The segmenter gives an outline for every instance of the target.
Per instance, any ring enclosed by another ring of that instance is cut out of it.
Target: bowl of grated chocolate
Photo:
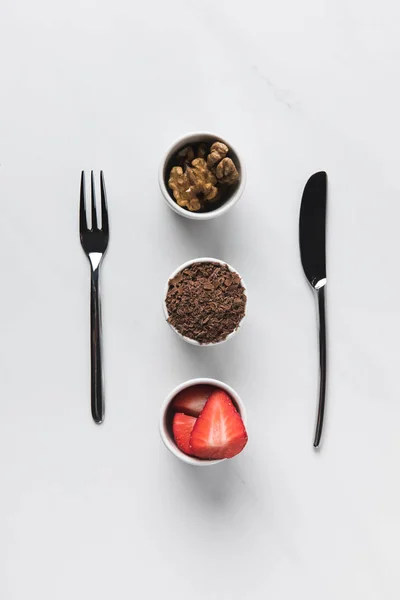
[[[169,207],[175,212],[189,219],[202,220],[210,219],[224,214],[234,206],[241,196],[245,187],[246,175],[244,164],[237,152],[226,140],[214,134],[205,132],[198,132],[184,135],[171,146],[164,156],[159,171],[159,183],[161,191]]]
[[[223,261],[212,258],[199,258],[187,262],[182,265],[171,274],[166,286],[163,305],[164,313],[167,322],[178,336],[186,342],[199,346],[213,346],[224,342],[234,336],[241,327],[247,311],[247,289],[239,273],[232,267]]]

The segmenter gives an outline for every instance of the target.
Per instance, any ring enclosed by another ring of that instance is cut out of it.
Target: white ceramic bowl
[[[205,347],[215,346],[224,343],[235,335],[240,329],[247,314],[248,306],[248,295],[247,288],[240,274],[234,268],[224,261],[213,258],[203,257],[205,258],[199,258],[188,261],[177,268],[169,277],[165,287],[163,299],[163,310],[166,321],[173,331],[184,341],[193,345]],[[227,336],[224,340],[217,342],[206,344],[202,344],[197,341],[183,335],[172,325],[168,321],[169,315],[166,303],[166,299],[169,287],[169,281],[174,278],[177,274],[193,264],[202,263],[202,262],[211,263],[216,263],[227,266],[231,272],[239,275],[244,292],[247,297],[245,314],[239,324],[238,328]]]
[[[217,464],[228,459],[214,460],[205,460],[189,456],[180,450],[175,443],[172,432],[171,419],[172,415],[169,412],[170,404],[179,392],[189,387],[196,385],[209,385],[214,386],[223,390],[229,395],[236,407],[246,428],[247,425],[247,414],[240,396],[228,385],[218,380],[206,378],[197,378],[185,382],[176,387],[166,398],[161,408],[159,426],[160,433],[162,441],[171,453],[184,462],[190,465],[203,467]]]
[[[208,220],[223,215],[233,207],[243,194],[246,182],[246,171],[244,163],[237,151],[230,142],[218,135],[207,132],[194,132],[185,135],[178,139],[166,152],[161,163],[159,171],[159,183],[161,191],[169,207],[178,214],[184,217],[195,220]],[[175,201],[167,185],[167,180],[168,176],[167,169],[171,159],[179,150],[191,144],[203,142],[208,143],[213,143],[216,141],[220,141],[226,144],[229,149],[229,154],[233,159],[240,175],[239,183],[231,195],[223,205],[216,209],[203,213],[199,213],[191,212],[179,206]]]

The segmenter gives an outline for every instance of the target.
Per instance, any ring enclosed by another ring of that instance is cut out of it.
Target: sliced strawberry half
[[[191,416],[186,415],[182,413],[176,413],[173,418],[173,423],[172,425],[174,438],[177,445],[180,450],[189,455],[193,454],[192,453],[189,442],[191,433],[195,424],[197,419]]]
[[[174,411],[184,413],[191,416],[198,417],[203,409],[209,397],[216,388],[210,385],[198,384],[184,389],[179,393],[177,395],[173,401],[171,406]]]
[[[210,459],[218,459],[231,458],[241,452],[245,446],[248,438],[244,424],[239,414],[233,404],[229,396],[223,390],[216,390],[211,395],[205,405],[203,410],[197,419],[192,431],[190,438],[190,445],[191,453],[199,458]]]

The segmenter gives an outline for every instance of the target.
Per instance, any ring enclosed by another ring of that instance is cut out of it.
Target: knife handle
[[[319,399],[317,419],[314,441],[314,448],[318,448],[320,444],[321,440],[324,418],[325,408],[326,386],[327,355],[326,344],[326,333],[325,300],[325,285],[317,289],[318,313],[319,327],[319,360],[320,368],[319,391]]]

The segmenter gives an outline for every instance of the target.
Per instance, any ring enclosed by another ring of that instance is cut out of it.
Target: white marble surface
[[[0,7],[0,274],[0,596],[2,600],[140,599],[203,600],[399,600],[398,540],[400,535],[400,285],[398,276],[400,251],[400,70],[399,4],[393,0],[213,1],[98,1],[2,0]],[[194,470],[179,463],[160,443],[157,426],[160,403],[171,388],[183,380],[198,376],[217,377],[237,388],[248,408],[250,442],[243,456],[212,469]],[[158,189],[157,170],[161,154],[176,137],[196,128],[214,131],[232,140],[246,159],[249,181],[243,198],[229,215],[216,222],[194,223],[178,218],[165,207]],[[182,261],[206,254],[227,260],[241,272],[250,290],[251,310],[244,330],[230,343],[214,349],[197,349],[182,344],[163,322],[160,303],[166,276]],[[297,237],[299,201],[306,178],[319,168],[327,170],[330,180],[328,248],[329,390],[325,442],[320,454],[311,450],[316,400],[317,354],[314,303],[299,264]],[[111,239],[103,273],[103,293],[107,419],[102,428],[92,425],[89,409],[89,271],[76,234],[80,169],[104,169],[109,196]]]

